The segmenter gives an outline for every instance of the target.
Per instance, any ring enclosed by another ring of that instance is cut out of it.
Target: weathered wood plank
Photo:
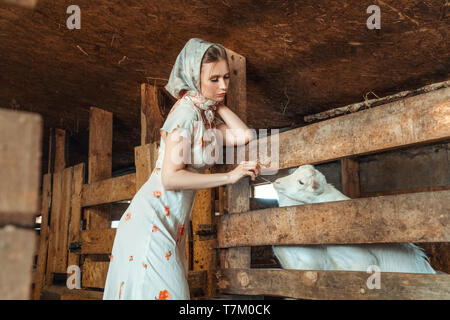
[[[29,227],[34,226],[34,217],[39,211],[39,198],[41,163],[42,118],[38,114],[0,109],[0,211],[0,225],[13,224],[18,224]]]
[[[90,184],[102,180],[110,178],[112,173],[112,147],[113,125],[113,117],[112,113],[95,107],[90,107],[89,132],[89,146],[88,169],[88,183]],[[84,212],[86,220],[86,229],[106,229],[110,227],[110,214],[109,207],[88,208]]]
[[[159,141],[160,135],[159,130],[162,126],[165,120],[161,112],[160,101],[162,101],[162,95],[160,91],[161,89],[156,86],[144,83],[142,83],[141,86],[141,145],[151,144],[151,143]]]
[[[45,174],[43,177],[42,198],[41,211],[41,223],[40,230],[39,251],[36,270],[35,285],[33,293],[33,300],[39,300],[44,283],[45,272],[47,263],[48,242],[49,234],[49,212],[50,208],[51,188],[51,184],[52,174]]]
[[[81,231],[81,254],[111,254],[114,240],[116,233],[116,229],[100,229],[98,230],[87,230]]]
[[[219,217],[217,234],[219,247],[297,244],[367,243],[400,242],[450,242],[450,191],[430,192],[368,198],[277,208],[273,208]]]
[[[136,174],[134,173],[112,178],[110,178],[82,185],[81,206],[84,207],[110,203],[118,201],[132,199],[136,191]]]
[[[10,225],[0,229],[0,258],[2,269],[0,273],[0,300],[11,300],[9,299],[28,300],[31,296],[33,259],[37,238],[34,230],[23,230]]]
[[[80,241],[80,233],[82,213],[81,199],[83,182],[85,170],[85,163],[80,163],[73,168],[73,180],[71,200],[71,206],[69,243]],[[79,266],[79,255],[69,251],[68,261],[68,265],[75,265]]]
[[[213,226],[214,210],[214,189],[204,189],[202,190],[198,190],[194,202],[192,213],[193,246],[192,255],[193,255],[193,263],[192,270],[197,271],[206,270],[208,280],[206,290],[206,295],[211,296],[215,295],[215,278],[214,276],[216,268],[216,242],[215,235],[202,236],[197,233],[202,229],[202,226]],[[188,252],[189,247],[185,248]]]
[[[367,279],[374,275],[365,272],[345,271],[317,271],[270,269],[223,269],[218,272],[218,286],[220,292],[225,293],[255,295],[259,294],[304,299],[320,299],[351,300],[382,299],[390,300],[399,299],[450,299],[450,275],[442,274],[433,275],[427,274],[385,273],[380,273],[380,289],[373,288],[372,281]],[[372,289],[369,289],[368,283]]]
[[[11,4],[18,6],[24,7],[29,9],[33,9],[36,5],[38,1],[39,0],[2,0],[3,2]]]
[[[144,145],[135,147],[135,156],[136,178],[136,193],[144,183],[149,179],[150,175],[154,169],[157,160],[158,154],[158,146],[156,142],[151,143]]]
[[[61,197],[61,204],[60,211],[56,213],[59,215],[57,222],[55,240],[56,238],[56,258],[54,267],[53,272],[60,273],[67,273],[68,242],[69,234],[69,227],[71,207],[72,184],[73,174],[73,167],[63,169],[62,174]]]
[[[354,156],[375,153],[397,148],[445,140],[450,138],[450,88],[443,88],[438,90],[407,98],[370,109],[320,122],[284,132],[273,136],[279,140],[278,161],[278,169],[289,168],[306,164],[317,164]],[[271,136],[258,139],[258,144],[266,144],[271,151]],[[272,162],[271,167],[277,167]]]
[[[62,171],[66,166],[66,131],[62,129],[56,128],[54,132],[55,136],[55,151],[54,168],[54,172]]]
[[[341,159],[341,172],[342,186],[343,194],[353,199],[360,197],[359,171],[359,162],[355,159],[349,158]]]
[[[227,205],[229,214],[224,215],[220,217],[227,217],[231,218],[235,215],[239,216],[239,213],[248,211],[250,207],[250,186],[249,184],[250,178],[246,177],[236,183],[231,185],[226,185]],[[223,268],[249,268],[251,261],[251,247],[238,247],[236,248],[231,248],[223,250],[220,250],[219,254],[220,260],[220,266]]]
[[[47,265],[45,281],[45,285],[51,285],[53,282],[53,272],[55,272],[56,260],[58,238],[57,230],[59,223],[62,200],[61,196],[62,190],[62,172],[60,171],[53,174],[52,195],[51,206],[51,210],[49,222],[49,239],[48,244]]]
[[[230,71],[232,75],[229,85],[228,91],[226,97],[226,104],[245,124],[247,121],[247,97],[246,74],[246,58],[243,56],[229,49],[226,49]]]

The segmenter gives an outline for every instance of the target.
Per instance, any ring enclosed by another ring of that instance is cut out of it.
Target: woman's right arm
[[[234,169],[227,173],[204,174],[192,172],[185,169],[188,155],[183,154],[182,150],[186,150],[191,153],[189,140],[178,135],[174,132],[167,134],[165,142],[165,152],[161,171],[162,177],[162,185],[167,190],[174,190],[191,189],[195,190],[215,187],[227,184],[231,184],[235,183],[245,176],[249,176],[254,180],[261,170],[259,164],[255,161],[250,161],[241,163]],[[181,149],[179,143],[184,144]],[[176,161],[179,159],[184,161]]]

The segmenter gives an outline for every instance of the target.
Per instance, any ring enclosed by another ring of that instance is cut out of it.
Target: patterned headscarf
[[[214,45],[216,44],[198,38],[191,38],[185,45],[179,54],[173,67],[167,84],[164,88],[176,99],[180,99],[186,93],[196,106],[206,111],[204,112],[209,122],[214,118],[214,112],[219,102],[207,98],[202,95],[200,89],[200,81],[201,63],[204,55],[210,46]]]

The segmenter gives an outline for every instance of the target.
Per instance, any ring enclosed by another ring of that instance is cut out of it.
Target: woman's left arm
[[[248,128],[246,124],[232,111],[228,107],[223,104],[221,104],[216,111],[224,121],[225,123],[217,126],[217,128],[221,133],[223,137],[223,145],[228,146],[237,146],[246,144],[250,141],[256,138],[254,131]]]

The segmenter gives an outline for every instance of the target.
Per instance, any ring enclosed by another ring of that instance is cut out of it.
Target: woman
[[[215,144],[238,145],[248,143],[252,137],[251,132],[245,124],[228,108],[223,103],[228,86],[230,75],[225,48],[221,45],[194,38],[188,41],[178,56],[165,89],[178,100],[170,112],[161,130],[161,140],[158,158],[153,172],[147,181],[136,194],[119,222],[113,246],[103,299],[190,299],[187,277],[188,273],[185,255],[185,238],[195,196],[196,190],[235,183],[245,176],[249,176],[254,180],[262,168],[255,162],[244,162],[228,173],[204,174],[204,170],[209,166],[206,162],[206,150]],[[216,128],[221,133],[206,140],[206,133],[209,128]],[[244,134],[232,133],[234,128]],[[215,116],[215,112],[221,116],[222,122]]]

